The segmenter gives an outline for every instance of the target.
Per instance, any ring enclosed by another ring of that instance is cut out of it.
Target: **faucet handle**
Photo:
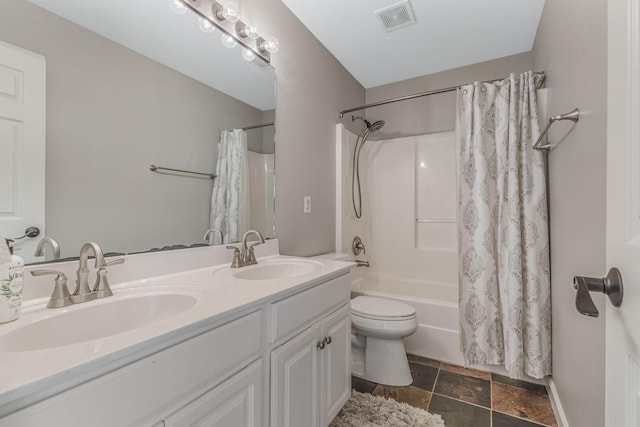
[[[58,308],[68,306],[73,304],[67,285],[68,280],[65,274],[59,271],[51,270],[35,270],[31,271],[31,276],[56,275],[54,291],[52,293],[49,301],[47,305],[48,308]]]
[[[107,266],[116,265],[125,263],[125,258],[119,258],[105,263],[105,265],[99,268],[97,272],[97,276],[96,281],[92,290],[96,294],[96,298],[101,298],[111,296],[113,295],[110,284],[107,277],[108,272],[106,269]]]
[[[30,272],[32,276],[36,276],[53,275],[64,276],[66,275],[62,272],[54,270],[34,270]]]
[[[255,257],[255,252],[254,250],[255,246],[262,244],[262,242],[258,241],[254,243],[249,245],[248,244],[247,257],[246,261],[245,259],[246,265],[252,265],[257,264],[257,261]]]
[[[366,255],[366,250],[364,245],[360,237],[359,236],[355,236],[352,242],[352,251],[355,256],[359,255],[361,251],[362,252]]]
[[[238,268],[241,266],[242,262],[240,250],[239,248],[234,246],[229,245],[225,248],[229,250],[234,250],[234,256],[231,268]]]

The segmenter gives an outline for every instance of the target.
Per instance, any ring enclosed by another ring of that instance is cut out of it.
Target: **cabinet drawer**
[[[342,305],[350,300],[350,274],[346,274],[315,287],[270,305],[270,313],[271,325],[269,338],[272,343],[286,337],[297,330],[301,329],[324,313]]]

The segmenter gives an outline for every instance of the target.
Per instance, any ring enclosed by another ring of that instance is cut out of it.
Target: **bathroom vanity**
[[[115,296],[62,309],[45,309],[46,300],[35,300],[18,321],[0,326],[0,358],[5,366],[0,373],[0,426],[28,426],[53,425],[76,426],[178,426],[201,425],[227,427],[264,426],[326,426],[350,396],[350,263],[277,256],[277,243],[268,243],[259,255],[257,265],[235,269],[230,268],[230,253],[221,247],[202,248],[217,265],[124,282],[113,287]],[[60,336],[74,328],[85,332],[58,341],[34,337],[52,325],[63,328]],[[137,266],[152,265],[147,256],[141,263],[132,256],[127,259],[133,277]],[[156,262],[171,265],[163,258],[172,254],[157,254]],[[108,326],[93,328],[94,321]]]

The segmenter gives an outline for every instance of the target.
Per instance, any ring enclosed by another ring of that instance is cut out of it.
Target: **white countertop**
[[[277,300],[348,272],[354,264],[349,262],[318,259],[312,261],[308,259],[272,255],[257,259],[264,263],[301,259],[318,264],[314,271],[295,277],[273,280],[241,280],[233,276],[228,262],[212,266],[119,283],[112,287],[115,296],[58,309],[45,309],[48,298],[34,300],[24,308],[22,316],[16,321],[0,325],[0,337],[33,322],[73,310],[86,309],[93,305],[108,304],[110,299],[160,292],[175,292],[191,294],[198,299],[198,303],[179,315],[128,331],[98,339],[38,350],[24,351],[8,351],[0,349],[0,417],[32,404],[183,341],[225,323],[243,313],[247,313],[259,308],[266,300]],[[77,328],[90,328],[92,325],[78,324]],[[163,254],[158,254],[157,262],[163,263]]]

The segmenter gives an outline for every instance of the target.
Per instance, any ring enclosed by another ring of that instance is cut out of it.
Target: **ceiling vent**
[[[392,31],[412,25],[416,23],[412,8],[408,0],[403,2],[397,3],[374,12],[380,21],[385,31]]]

